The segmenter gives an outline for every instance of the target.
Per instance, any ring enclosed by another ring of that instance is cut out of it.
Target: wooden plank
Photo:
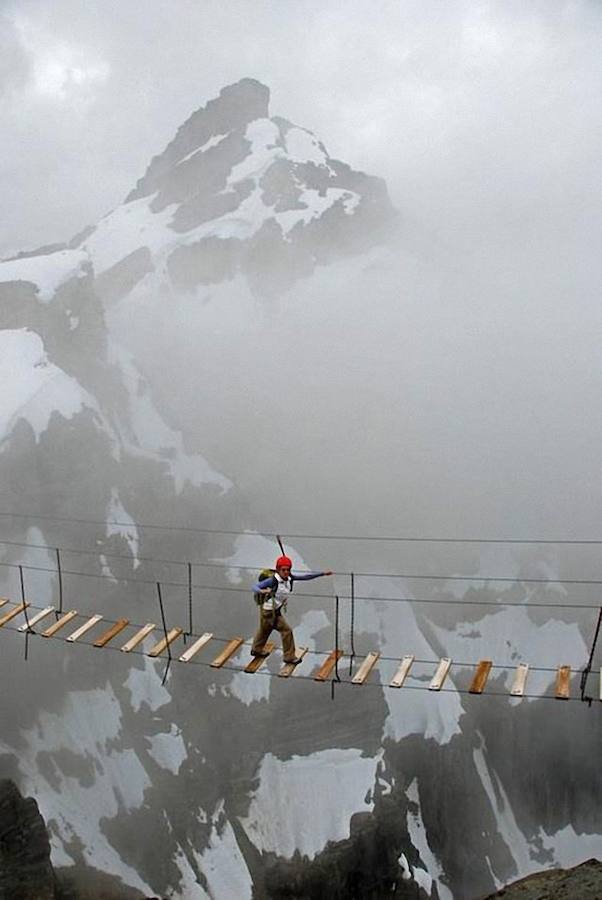
[[[401,688],[403,685],[415,658],[413,654],[404,656],[394,677],[390,683],[390,687]]]
[[[29,619],[29,627],[32,627],[43,619],[55,610],[55,606],[49,606],[39,612],[35,615]],[[28,624],[24,623],[18,627],[18,631],[25,632],[28,628]]]
[[[352,684],[363,684],[366,680],[372,669],[380,657],[380,652],[369,652],[356,673],[352,680]]]
[[[290,663],[285,663],[282,667],[278,673],[279,677],[289,677],[294,674],[295,670],[299,668],[299,664],[295,665]],[[307,653],[309,648],[304,647],[296,648],[296,656],[302,660]]]
[[[440,661],[434,676],[429,685],[429,690],[437,691],[441,690],[450,668],[452,662],[451,658],[442,658]]]
[[[180,661],[187,662],[191,660],[213,637],[213,633],[207,632],[197,639],[179,658]]]
[[[159,656],[167,647],[183,633],[183,629],[179,627],[175,627],[168,632],[167,636],[162,638],[149,652],[149,656],[154,658]]]
[[[267,661],[267,657],[253,657],[249,663],[245,666],[244,670],[246,673],[253,674]],[[275,644],[272,642],[267,642],[264,648],[269,655],[275,648]]]
[[[78,615],[78,610],[71,610],[66,613],[42,633],[42,637],[51,637],[74,618]]]
[[[492,666],[492,660],[480,660],[476,668],[469,690],[470,693],[481,694],[483,691],[487,682]]]
[[[210,665],[217,668],[223,666],[227,661],[239,648],[244,643],[244,639],[240,637],[237,637],[230,640],[222,652],[212,661]]]
[[[93,647],[102,648],[108,644],[113,638],[127,627],[129,623],[129,620],[125,618],[120,618],[95,641],[94,640]]]
[[[156,626],[154,623],[147,623],[136,632],[133,637],[126,642],[120,649],[124,652],[129,652],[137,646],[153,631]]]
[[[560,665],[557,671],[555,695],[557,699],[561,699],[568,700],[570,695],[570,683],[571,667],[567,665]]]
[[[529,669],[529,665],[525,663],[520,663],[517,667],[513,684],[510,692],[512,696],[523,696],[525,691],[526,682]]]
[[[0,627],[4,626],[4,625],[10,621],[22,612],[30,605],[28,602],[24,602],[19,605],[3,615],[0,619]]]
[[[102,619],[101,614],[95,614],[90,618],[81,626],[68,636],[66,640],[69,642],[73,642],[88,632],[96,623]]]
[[[338,660],[340,660],[344,655],[342,650],[333,650],[326,659],[314,676],[314,680],[319,681],[326,681],[334,668]]]
[[[8,599],[4,598],[0,598],[0,608],[7,604],[9,601]]]

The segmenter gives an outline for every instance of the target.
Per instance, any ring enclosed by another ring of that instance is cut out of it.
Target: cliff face
[[[56,880],[50,860],[50,844],[44,821],[33,798],[23,798],[14,783],[3,779],[0,783],[0,900],[55,900],[59,897]]]
[[[0,781],[0,900],[144,900],[144,895],[132,888],[126,886],[113,876],[87,868],[83,870],[77,866],[55,872],[50,860],[50,843],[45,823],[34,798],[24,798],[12,780],[5,779]]]

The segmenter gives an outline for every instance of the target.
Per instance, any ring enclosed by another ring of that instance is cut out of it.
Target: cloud
[[[156,1],[143,10],[137,2],[55,0],[51,6],[38,0],[20,0],[13,13],[26,43],[11,26],[12,52],[20,56],[20,65],[8,68],[22,88],[23,107],[0,111],[13,130],[10,146],[3,148],[5,163],[11,170],[12,221],[0,235],[0,253],[71,235],[119,203],[187,117],[226,85],[245,76],[258,77],[272,89],[271,110],[315,131],[332,155],[386,179],[401,211],[427,219],[446,213],[456,218],[506,213],[508,196],[519,201],[557,187],[565,177],[594,172],[594,161],[600,150],[597,103],[602,79],[599,57],[602,6],[587,2],[504,2],[399,0],[333,2],[253,0]]]
[[[21,37],[13,22],[4,16],[0,14],[0,98],[24,86],[30,77],[32,66],[30,57],[24,45]]]
[[[63,100],[73,99],[74,96],[80,99],[89,95],[90,91],[107,80],[111,69],[106,62],[89,60],[82,51],[72,47],[59,45],[48,51],[35,61],[33,68],[33,80],[35,91],[39,94],[51,98]]]

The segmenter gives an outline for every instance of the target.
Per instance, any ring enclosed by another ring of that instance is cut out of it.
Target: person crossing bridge
[[[331,570],[298,574],[292,573],[292,560],[285,554],[276,559],[274,573],[258,581],[252,588],[259,600],[259,625],[252,644],[251,655],[255,657],[266,657],[270,654],[264,648],[272,631],[277,630],[281,635],[283,651],[283,661],[296,666],[301,660],[296,654],[293,632],[283,613],[296,581],[307,581],[333,574]]]

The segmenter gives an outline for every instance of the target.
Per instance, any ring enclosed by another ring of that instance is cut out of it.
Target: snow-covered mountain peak
[[[224,87],[217,98],[211,100],[204,106],[194,112],[179,128],[176,135],[163,152],[153,158],[144,176],[139,181],[134,190],[126,197],[126,202],[155,193],[167,173],[198,151],[209,151],[217,142],[217,138],[245,129],[247,124],[255,119],[267,116],[270,93],[267,87],[254,79],[244,78],[234,84]]]
[[[24,281],[33,284],[37,299],[49,301],[59,285],[86,270],[94,275],[96,294],[104,301],[124,298],[142,281],[148,293],[191,291],[242,276],[256,295],[281,293],[299,279],[311,276],[317,265],[327,264],[340,257],[359,254],[384,241],[394,213],[383,180],[357,171],[330,156],[324,144],[310,131],[279,116],[270,116],[268,87],[248,77],[228,87],[189,117],[163,152],[153,158],[147,170],[123,203],[64,247],[46,248],[0,265],[0,282]]]
[[[105,217],[80,246],[88,255],[97,276],[121,264],[119,275],[128,281],[128,288],[155,271],[160,287],[168,280],[172,289],[190,291],[202,286],[230,280],[240,273],[245,276],[256,293],[276,293],[313,271],[316,264],[326,263],[339,256],[361,252],[384,239],[384,229],[394,214],[383,182],[330,157],[323,143],[311,132],[279,116],[269,116],[269,89],[250,78],[228,87],[189,118],[163,152],[153,159],[146,173],[122,205]]]

